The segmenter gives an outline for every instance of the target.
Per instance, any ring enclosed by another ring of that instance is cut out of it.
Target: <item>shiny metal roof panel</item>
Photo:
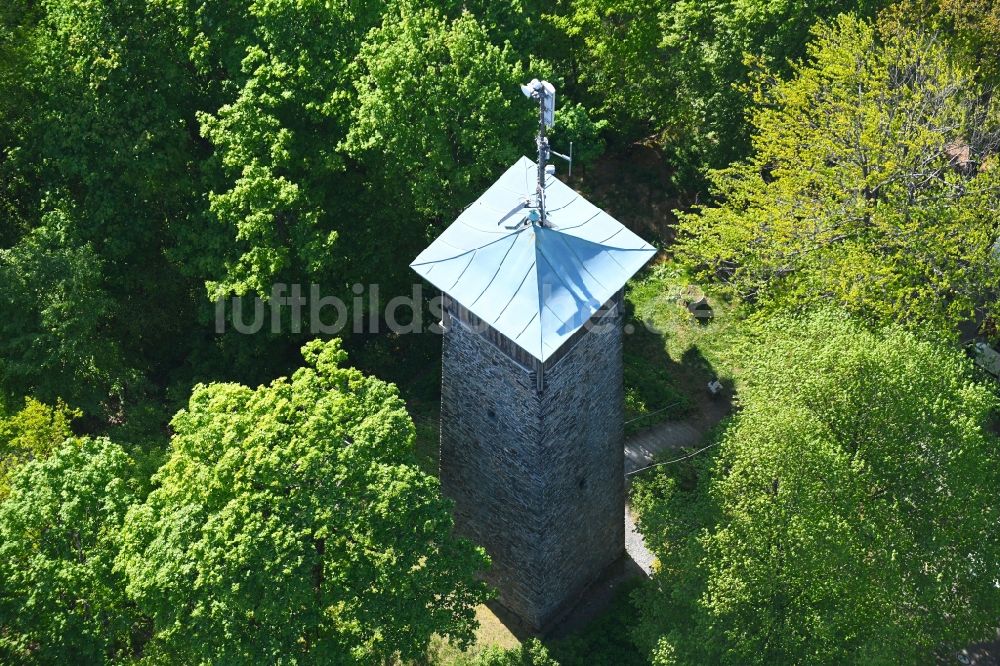
[[[547,226],[519,223],[528,212],[524,205],[533,199],[537,166],[523,156],[410,264],[415,271],[540,361],[544,361],[556,351],[656,253],[654,248],[556,178],[546,178]]]

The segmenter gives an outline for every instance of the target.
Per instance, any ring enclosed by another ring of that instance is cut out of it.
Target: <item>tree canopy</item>
[[[35,399],[26,398],[22,408],[9,416],[0,415],[0,500],[8,494],[10,487],[10,480],[18,468],[26,462],[45,458],[58,448],[64,441],[72,436],[71,424],[74,419],[83,415],[80,411],[71,409],[62,402],[58,402],[54,407],[42,403]]]
[[[895,321],[948,334],[958,320],[969,319],[995,301],[990,295],[999,287],[998,256],[994,249],[1000,230],[1000,171],[997,152],[1000,141],[1000,105],[977,85],[972,71],[954,58],[934,31],[904,25],[904,18],[890,13],[877,27],[847,14],[816,28],[808,60],[796,66],[791,80],[763,81],[759,98],[762,105],[754,117],[753,157],[712,175],[719,204],[682,216],[680,229],[685,238],[678,250],[688,263],[711,275],[722,275],[741,295],[780,306],[832,302],[875,322]]]
[[[0,657],[6,663],[105,663],[130,656],[131,639],[139,617],[125,595],[124,579],[114,565],[120,544],[120,526],[128,508],[135,500],[129,456],[118,446],[105,439],[67,439],[50,457],[29,461],[13,473],[11,494],[0,503],[0,627]]]
[[[984,426],[998,405],[995,391],[973,379],[970,362],[957,352],[895,328],[871,333],[841,314],[824,312],[804,317],[776,317],[760,328],[760,342],[745,354],[745,383],[739,394],[740,410],[722,434],[713,460],[666,470],[641,481],[633,502],[640,515],[640,529],[659,560],[653,586],[639,590],[643,618],[637,632],[657,663],[771,664],[776,663],[918,663],[992,635],[1000,609],[996,564],[1000,561],[1000,539],[995,528],[1000,516],[1000,440]]]
[[[288,278],[322,280],[336,270],[334,244],[348,220],[352,190],[362,185],[345,172],[344,158],[336,148],[347,132],[352,101],[350,68],[365,35],[380,19],[383,3],[318,2],[314,0],[265,0],[249,4],[242,23],[236,23],[237,40],[229,33],[199,32],[203,52],[220,60],[215,67],[224,66],[230,49],[237,45],[243,46],[237,71],[229,71],[229,89],[236,94],[216,111],[198,113],[202,133],[213,145],[226,185],[209,194],[210,211],[221,225],[220,247],[226,270],[209,283],[211,295],[256,293],[266,295],[274,281]],[[227,22],[236,22],[230,11]]]
[[[497,46],[472,14],[466,12],[451,21],[435,9],[403,8],[399,17],[390,11],[382,26],[369,35],[358,59],[358,102],[344,148],[361,158],[374,153],[388,197],[409,194],[409,207],[427,217],[448,220],[477,196],[484,184],[520,157],[519,146],[528,146],[534,129],[532,107],[515,96],[526,75],[508,42]]]
[[[839,0],[776,2],[765,0],[715,0],[708,2],[637,0],[577,0],[568,4],[570,10],[556,14],[550,19],[571,37],[577,59],[571,65],[588,102],[598,109],[624,139],[649,141],[669,152],[676,167],[686,179],[707,166],[718,168],[745,156],[749,149],[747,117],[754,105],[745,81],[756,63],[766,62],[782,74],[805,53],[810,27],[819,20],[852,11],[867,17],[885,3],[868,0]]]
[[[0,280],[5,286],[0,299],[4,315],[0,320],[0,381],[8,397],[19,400],[26,396],[36,396],[49,402],[60,398],[98,414],[107,399],[120,399],[132,374],[127,370],[119,345],[104,332],[114,307],[113,301],[105,290],[102,263],[90,244],[78,242],[61,212],[54,212],[44,218],[43,225],[26,234],[13,248],[0,250]]]
[[[210,0],[14,3],[0,13],[0,272],[13,287],[4,298],[12,315],[0,337],[0,390],[17,402],[30,394],[49,403],[58,398],[110,423],[145,413],[168,393],[184,395],[196,381],[233,380],[256,384],[294,368],[301,333],[213,336],[211,297],[268,297],[273,283],[319,283],[325,292],[350,299],[352,283],[378,283],[383,301],[411,290],[406,262],[518,154],[531,153],[532,110],[515,87],[532,76],[548,77],[560,86],[555,142],[563,151],[574,141],[579,167],[597,160],[606,145],[618,154],[637,142],[662,149],[673,181],[655,185],[671,201],[706,200],[706,194],[743,209],[737,198],[766,188],[749,176],[717,177],[715,195],[702,191],[705,168],[758,152],[745,166],[758,166],[770,181],[774,159],[794,170],[809,160],[824,135],[854,121],[833,121],[789,144],[774,127],[813,102],[831,119],[839,113],[836,101],[808,98],[808,71],[831,64],[824,76],[832,76],[835,49],[828,34],[799,68],[792,66],[817,36],[806,28],[846,10],[871,17],[885,3],[867,0],[831,0],[822,2],[579,0],[545,6],[534,3],[260,0],[239,7]],[[944,27],[919,75],[962,90],[945,110],[934,107],[916,123],[951,122],[954,112],[971,111],[944,140],[951,152],[986,149],[992,99],[963,84],[970,75],[977,87],[997,79],[982,56],[996,42],[993,11],[974,3],[937,2],[925,24]],[[934,219],[940,211],[970,211],[968,217],[991,204],[984,183],[996,174],[954,175],[916,184],[917,199],[909,208]],[[869,94],[863,123],[893,99],[877,69],[895,54],[911,53],[930,37],[874,32],[877,49],[865,57]],[[953,264],[971,260],[969,286],[979,275],[979,236],[968,239],[968,251],[951,248],[942,267],[920,260],[937,281],[929,289],[952,305],[949,314],[967,310],[968,298],[949,294]],[[754,278],[744,292],[755,295],[759,272],[743,258],[707,242],[692,254],[699,262],[743,261]],[[917,164],[862,144],[860,158],[889,161],[873,169],[888,174]],[[748,77],[763,67],[778,79],[797,74],[755,100]],[[891,129],[910,148],[921,142],[908,123]],[[657,220],[658,234],[671,239],[671,218]],[[884,288],[911,291],[914,274]],[[851,176],[848,165],[828,169],[830,178]],[[983,120],[983,137],[961,131]],[[597,191],[619,191],[616,184],[594,181]],[[940,54],[956,54],[955,63],[939,68]],[[798,189],[806,204],[823,196]],[[891,187],[876,194],[893,203]],[[917,235],[916,244],[940,240]]]
[[[433,632],[467,641],[475,625],[473,607],[487,597],[485,585],[472,576],[489,562],[482,550],[453,536],[449,504],[439,496],[438,483],[411,463],[414,429],[394,386],[342,366],[346,356],[337,341],[311,343],[302,348],[307,364],[291,376],[254,389],[230,383],[196,387],[187,408],[174,416],[170,458],[153,479],[158,487],[126,516],[120,567],[128,577],[128,591],[153,619],[155,634],[148,651],[193,663],[262,663],[293,659],[300,663],[368,663],[421,656]]]
[[[282,330],[244,334],[213,300],[229,296],[245,307],[287,283],[348,301],[355,321],[378,322],[381,305],[416,288],[407,263],[519,155],[534,155],[535,111],[517,84],[544,77],[559,89],[552,148],[574,147],[574,173],[557,175],[680,261],[643,287],[655,291],[674,279],[721,283],[743,326],[772,324],[748,360],[740,412],[711,454],[717,457],[638,483],[643,530],[662,567],[636,598],[645,609],[636,636],[656,661],[914,661],[972,639],[996,619],[995,552],[995,442],[981,427],[997,393],[973,381],[956,351],[959,332],[997,338],[1000,243],[1000,6],[993,0],[446,0],[117,0],[7,0],[0,11],[0,662],[358,663],[422,659],[432,633],[463,644],[476,626],[473,607],[489,596],[475,576],[488,563],[482,550],[456,537],[436,481],[413,465],[433,458],[440,345],[435,336],[362,333],[309,343],[290,307],[275,307]],[[692,357],[665,363],[663,338],[625,336],[625,394],[650,417],[698,407],[682,389]],[[483,652],[484,664],[626,659],[605,641],[610,624],[580,642]],[[419,447],[401,396],[420,419]],[[851,313],[792,317],[820,306]]]
[[[946,24],[950,26],[957,38],[959,47],[963,49],[971,64],[979,68],[983,76],[994,85],[1000,83],[1000,6],[988,0],[938,0],[937,7]]]

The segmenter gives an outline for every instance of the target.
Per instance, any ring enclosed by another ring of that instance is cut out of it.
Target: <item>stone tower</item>
[[[531,206],[537,164],[525,157],[518,161],[413,262],[412,267],[443,292],[443,357],[440,474],[443,492],[454,500],[457,531],[485,547],[494,562],[486,577],[499,591],[499,602],[536,631],[548,627],[624,550],[622,286],[654,253],[654,249],[553,176],[545,176],[545,223]]]

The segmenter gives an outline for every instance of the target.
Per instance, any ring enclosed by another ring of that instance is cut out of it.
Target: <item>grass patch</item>
[[[744,311],[725,292],[716,288],[703,289],[673,263],[663,262],[655,265],[630,284],[626,293],[627,332],[624,343],[626,413],[627,432],[687,416],[702,397],[706,395],[708,381],[717,378],[731,389],[738,374],[737,348],[744,335]],[[711,317],[698,318],[688,309],[687,304],[706,297],[711,309]]]
[[[477,663],[478,658],[487,648],[494,647],[505,649],[517,648],[521,644],[518,639],[499,619],[487,606],[482,605],[476,608],[476,618],[479,623],[474,643],[464,651],[440,637],[436,636],[432,639],[427,656],[427,663],[436,666],[472,666]]]

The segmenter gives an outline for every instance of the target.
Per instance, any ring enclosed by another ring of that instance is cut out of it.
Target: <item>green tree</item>
[[[1000,5],[990,0],[938,0],[937,4],[944,19],[950,23],[967,56],[975,66],[979,67],[986,78],[995,86],[1000,84]]]
[[[32,398],[26,398],[22,409],[9,416],[0,416],[0,500],[8,494],[10,489],[10,479],[20,466],[32,460],[43,459],[48,456],[68,438],[72,437],[71,424],[73,420],[82,416],[82,412],[70,408],[60,400],[53,408]]]
[[[659,0],[574,0],[561,11],[554,12],[546,17],[561,32],[567,35],[569,43],[576,52],[569,72],[575,76],[570,85],[583,93],[585,104],[601,113],[602,117],[610,122],[618,138],[627,141],[647,136],[662,124],[660,108],[663,98],[670,93],[660,94],[669,79],[670,64],[660,51],[659,46],[663,38],[660,15],[667,5]]]
[[[637,592],[642,613],[637,633],[658,663],[772,664],[777,663],[881,664],[922,663],[993,635],[1000,607],[996,573],[1000,564],[1000,497],[1000,441],[985,427],[999,403],[990,387],[974,382],[971,364],[960,352],[921,340],[895,327],[875,334],[841,314],[822,312],[804,318],[776,317],[758,331],[760,340],[746,354],[740,410],[722,436],[714,460],[663,471],[641,481],[635,499],[642,533],[660,561],[652,585]]]
[[[760,99],[765,105],[755,114],[754,157],[712,175],[719,204],[682,217],[680,256],[709,276],[723,276],[739,292],[768,305],[801,305],[821,301],[835,303],[873,321],[894,321],[949,332],[956,322],[973,316],[1000,284],[994,247],[1000,227],[1000,170],[996,153],[1000,136],[1000,105],[976,86],[971,72],[952,56],[937,35],[917,26],[904,25],[905,16],[887,15],[878,28],[846,14],[816,29],[808,61],[797,66],[791,80],[762,86]]]
[[[602,118],[609,121],[619,141],[651,140],[669,150],[682,178],[708,166],[719,168],[746,155],[748,148],[748,112],[753,104],[745,83],[755,61],[769,62],[781,73],[787,73],[790,62],[802,57],[812,24],[848,10],[869,14],[885,3],[878,0],[795,0],[784,2],[768,0],[711,0],[703,3],[684,0],[574,0],[566,10],[549,18],[569,36],[577,51],[571,70],[578,78],[580,99],[600,112]]]
[[[23,175],[12,172],[7,166],[17,138],[23,130],[22,126],[27,120],[25,110],[31,107],[32,98],[31,87],[25,84],[30,66],[31,58],[32,35],[37,25],[41,11],[37,3],[26,0],[12,0],[0,6],[0,219],[4,220],[0,227],[0,248],[11,246],[25,230],[24,223],[25,213],[21,193],[32,186]]]
[[[581,103],[560,104],[555,117],[555,126],[552,132],[552,145],[565,153],[568,149],[571,141],[573,145],[573,165],[585,169],[595,161],[604,152],[605,142],[602,133],[609,127],[606,120],[594,120]]]
[[[224,271],[208,285],[212,295],[256,293],[267,296],[273,283],[282,279],[347,282],[361,277],[342,273],[344,252],[335,244],[341,232],[356,232],[366,217],[352,205],[362,187],[336,149],[348,129],[353,96],[349,69],[368,30],[378,23],[384,3],[310,0],[260,0],[248,6],[242,42],[246,44],[239,72],[231,72],[236,97],[213,113],[200,113],[202,133],[213,145],[227,184],[210,195],[211,211],[225,231],[232,249],[226,252]],[[231,60],[225,40],[220,45],[201,33],[199,53],[223,52],[219,62]]]
[[[370,34],[361,50],[355,82],[359,96],[344,149],[370,167],[376,191],[401,202],[402,210],[417,213],[416,222],[427,219],[448,222],[499,172],[508,168],[531,145],[533,109],[523,98],[518,87],[526,77],[509,44],[494,45],[486,29],[468,12],[449,20],[439,9],[416,9],[404,3],[398,10],[388,12],[381,27]]]
[[[423,654],[433,633],[468,642],[475,626],[473,607],[487,597],[486,586],[472,578],[488,561],[483,550],[453,536],[449,504],[440,497],[438,481],[419,471],[412,461],[413,425],[394,386],[341,366],[346,357],[337,340],[325,344],[315,341],[302,348],[308,366],[257,390],[230,383],[196,387],[188,406],[174,417],[170,458],[154,478],[159,487],[127,515],[121,567],[128,575],[128,590],[154,619],[155,636],[148,652],[192,663],[267,663],[294,659],[298,663],[377,663],[398,655],[407,660]]]
[[[146,387],[139,378],[172,372],[183,362],[192,339],[198,339],[194,324],[201,302],[190,297],[217,247],[203,222],[206,205],[200,165],[208,155],[206,143],[198,136],[194,112],[201,102],[201,78],[189,65],[181,29],[185,22],[184,4],[169,0],[110,2],[103,0],[53,0],[42,3],[13,3],[11,12],[21,24],[6,28],[17,42],[8,52],[12,68],[0,74],[4,103],[0,115],[0,210],[4,215],[0,241],[5,248],[39,244],[36,232],[47,238],[65,235],[64,262],[76,270],[59,278],[59,283],[86,278],[86,290],[71,299],[57,293],[19,302],[16,318],[42,320],[42,336],[78,335],[70,326],[43,323],[57,314],[50,306],[53,300],[77,301],[75,307],[60,316],[86,324],[81,338],[64,338],[59,343],[89,352],[61,357],[48,382],[68,391],[56,394],[92,413],[97,403],[113,397],[98,415],[118,418],[123,388],[129,400]],[[38,363],[39,350],[8,350],[4,360],[27,369]],[[128,371],[101,362],[95,368],[93,351],[117,349]],[[39,274],[24,273],[19,277],[34,291],[44,292],[51,275],[41,265]],[[27,250],[40,255],[29,259],[41,264],[52,251]],[[84,297],[100,300],[89,312]],[[184,256],[187,265],[179,266],[173,256]]]
[[[0,250],[0,280],[4,285],[0,300],[4,317],[0,318],[0,386],[6,395],[19,399],[27,394],[53,404],[59,397],[92,413],[101,413],[102,403],[110,396],[120,395],[132,374],[125,366],[119,346],[107,335],[106,327],[113,302],[104,289],[102,262],[89,243],[81,243],[73,233],[71,220],[59,209],[45,216],[43,225],[26,234],[13,248]]]
[[[909,23],[921,23],[930,28],[941,32],[954,54],[963,61],[984,85],[988,95],[1000,82],[1000,7],[990,0],[898,0],[888,11],[895,13]]]
[[[14,472],[11,494],[0,502],[0,627],[0,659],[6,663],[75,664],[104,663],[128,657],[132,633],[138,617],[124,594],[124,581],[114,568],[122,520],[134,497],[130,481],[130,460],[120,447],[105,439],[68,439],[49,457],[28,462]]]

